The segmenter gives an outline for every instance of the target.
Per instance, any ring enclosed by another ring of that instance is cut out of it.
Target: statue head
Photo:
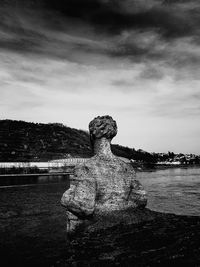
[[[89,123],[89,127],[90,135],[92,140],[99,139],[103,137],[107,138],[108,140],[112,140],[113,137],[116,136],[117,132],[117,125],[115,120],[110,116],[106,115],[107,116],[99,116],[95,118]]]

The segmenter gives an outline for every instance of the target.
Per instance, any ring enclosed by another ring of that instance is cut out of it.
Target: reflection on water
[[[145,172],[137,172],[137,179],[141,182],[148,194],[148,208],[158,211],[168,212],[172,213],[190,215],[196,215],[200,216],[200,167],[194,167],[192,168],[175,168]]]
[[[13,186],[28,185],[41,184],[56,183],[65,182],[63,181],[69,180],[69,174],[65,174],[63,175],[37,175],[33,176],[29,175],[17,176],[12,176],[0,177],[0,187],[9,186]]]

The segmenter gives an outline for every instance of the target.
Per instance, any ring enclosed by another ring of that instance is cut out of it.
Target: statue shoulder
[[[123,159],[119,158],[118,164],[119,164],[121,170],[124,174],[128,173],[129,174],[134,175],[135,178],[136,173],[135,169],[133,167],[130,162],[129,160],[129,162],[125,162]]]
[[[81,177],[79,178],[83,177],[82,178],[91,176],[92,174],[92,167],[89,161],[89,160],[86,162],[77,164],[75,167],[74,172],[74,176],[77,177]]]

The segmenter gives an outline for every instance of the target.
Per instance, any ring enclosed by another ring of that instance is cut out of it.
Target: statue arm
[[[61,200],[61,204],[69,211],[78,217],[86,217],[92,215],[95,205],[96,189],[96,185],[94,179],[83,178],[78,180],[74,179],[71,183],[70,188],[64,193],[62,198]]]
[[[136,203],[137,207],[142,207],[142,208],[146,206],[147,204],[147,199],[146,192],[143,187],[138,180],[133,179],[131,184],[130,186],[130,190],[128,198],[128,201]]]

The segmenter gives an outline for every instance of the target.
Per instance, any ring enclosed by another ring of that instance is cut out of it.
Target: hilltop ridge
[[[44,161],[63,158],[70,157],[90,157],[93,155],[90,143],[89,133],[87,131],[71,128],[60,123],[50,123],[46,124],[12,120],[0,120],[0,161]],[[112,145],[113,152],[119,156],[131,158],[135,150],[118,145]]]
[[[89,140],[89,134],[85,131],[79,130],[65,126],[59,123],[50,123],[46,124],[42,123],[35,123],[22,121],[8,120],[0,120],[0,161],[44,161],[53,159],[57,159],[65,157],[69,155],[76,156],[87,157],[92,155]]]
[[[13,120],[0,120],[0,162],[15,162],[19,161],[23,162],[36,161],[44,161],[67,158],[70,157],[76,157],[87,158],[93,155],[90,142],[89,132],[69,127],[59,123],[37,123]],[[123,146],[116,144],[112,144],[111,147],[113,153],[117,156],[132,159],[138,163],[146,164],[150,167],[154,166],[155,163],[168,164],[200,164],[200,157],[193,154],[181,154],[183,153],[176,154],[172,152],[164,153],[150,153],[140,149],[136,150],[136,149]]]

